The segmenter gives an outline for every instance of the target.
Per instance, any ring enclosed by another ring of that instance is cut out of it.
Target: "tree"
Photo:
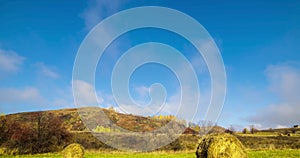
[[[231,133],[235,133],[236,131],[233,125],[230,125],[229,130],[233,132]]]
[[[225,133],[229,133],[232,134],[236,132],[234,127],[233,127],[231,124],[229,128],[225,130]]]
[[[109,111],[116,112],[115,108],[112,106],[111,105],[108,109]]]
[[[8,128],[7,119],[4,117],[0,117],[0,134],[1,132],[0,137],[0,145],[8,139],[7,135],[8,133]]]
[[[191,122],[189,122],[188,125],[188,127],[192,129],[198,133],[199,133],[200,129],[200,126],[195,123]]]
[[[258,131],[255,127],[254,129],[254,125],[250,125],[250,133],[253,134]]]
[[[200,128],[199,132],[200,136],[207,134],[213,127],[213,123],[211,121],[201,120],[203,121],[199,121],[198,125]]]
[[[250,133],[249,132],[248,128],[244,128],[242,131],[243,135],[244,134]]]
[[[0,136],[1,146],[7,149],[6,153],[12,153],[9,150],[15,149],[16,153],[13,154],[29,154],[49,152],[58,151],[63,147],[70,137],[70,133],[66,129],[61,118],[56,115],[51,113],[38,112],[31,114],[30,120],[31,121],[23,122],[19,117],[7,118],[0,118],[0,130],[1,134]]]
[[[36,135],[34,131],[29,124],[21,124],[19,123],[14,125],[13,134],[11,135],[9,144],[10,148],[14,148],[18,149],[19,153],[22,154],[29,154],[33,152],[39,146],[36,146]]]
[[[69,133],[64,125],[63,120],[58,116],[52,113],[46,113],[42,112],[37,114],[36,119],[36,127],[35,127],[37,135],[37,146],[39,146],[39,149],[37,149],[37,152],[40,153],[46,152],[53,151],[57,150],[59,146],[63,145],[63,141],[64,143],[70,137],[70,133]]]

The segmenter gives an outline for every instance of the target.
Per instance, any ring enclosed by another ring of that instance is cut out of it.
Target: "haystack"
[[[197,158],[247,158],[247,154],[242,144],[237,138],[232,135],[228,134],[212,134],[210,135],[204,136],[201,138],[196,152]]]
[[[84,154],[84,149],[82,145],[75,143],[68,145],[63,151],[62,153],[63,157],[64,158],[83,158]]]

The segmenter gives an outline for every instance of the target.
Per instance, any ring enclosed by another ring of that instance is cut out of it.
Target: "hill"
[[[0,116],[0,155],[4,153],[8,154],[33,153],[40,153],[58,151],[70,143],[81,143],[86,149],[97,150],[114,150],[94,137],[93,134],[104,135],[114,132],[121,139],[129,140],[130,135],[124,133],[120,131],[113,130],[105,124],[113,123],[125,129],[136,132],[143,132],[152,131],[166,125],[169,121],[173,119],[177,120],[177,124],[181,126],[185,126],[185,121],[178,119],[173,116],[160,116],[148,117],[119,113],[112,109],[106,109],[94,107],[86,107],[79,110],[92,122],[89,126],[93,132],[90,132],[82,121],[77,109],[67,109],[19,113]],[[254,150],[261,149],[300,149],[300,128],[287,128],[285,129],[273,129],[256,131],[254,134],[248,133],[245,134],[237,132],[233,132],[244,145],[248,149]],[[209,133],[223,133],[228,131],[224,128],[219,126],[190,126],[180,137],[170,144],[157,150],[194,150],[200,137],[199,132],[201,135],[203,128],[212,129]],[[112,122],[104,122],[97,114],[100,110],[104,112]],[[130,144],[137,146],[142,142],[137,142]]]
[[[80,112],[84,111],[84,114],[88,120],[94,124],[88,126],[93,128],[90,130],[96,130],[97,127],[108,123],[103,123],[103,119],[100,118],[100,120],[97,112],[101,110],[105,113],[110,120],[118,126],[130,131],[139,132],[143,132],[152,131],[161,127],[167,124],[170,120],[175,119],[179,121],[177,122],[185,126],[185,122],[176,118],[172,116],[147,117],[128,114],[119,113],[112,109],[108,109],[95,107],[87,107],[79,109]],[[19,113],[2,116],[6,118],[7,120],[11,120],[16,121],[22,124],[26,124],[29,122],[36,122],[40,116],[47,115],[51,114],[59,117],[64,123],[67,129],[72,132],[80,132],[87,131],[86,127],[81,118],[76,107],[71,109],[65,109],[44,111],[30,112]]]
[[[146,117],[119,113],[112,109],[105,109],[94,107],[87,107],[80,109],[67,109],[19,113],[0,116],[0,154],[28,154],[58,151],[62,150],[67,144],[74,143],[80,143],[87,149],[96,150],[94,149],[112,150],[112,148],[103,143],[93,136],[93,134],[109,135],[112,131],[118,139],[131,141],[130,138],[132,134],[126,133],[112,129],[106,124],[113,123],[127,130],[138,132],[143,132],[152,131],[161,127],[170,122],[170,120],[175,120],[173,125],[185,127],[185,121],[178,119],[173,116],[164,116]],[[160,149],[161,150],[178,150],[193,149],[198,140],[197,132],[190,128],[189,128],[184,132],[187,136],[182,136],[170,144]],[[88,126],[92,131],[91,133],[82,121],[78,111],[88,119],[90,120]],[[99,116],[100,111],[104,112],[111,121],[109,122],[103,122],[103,115]],[[144,141],[140,141],[135,143],[131,143],[129,144],[137,146]],[[162,135],[159,132],[158,135]]]

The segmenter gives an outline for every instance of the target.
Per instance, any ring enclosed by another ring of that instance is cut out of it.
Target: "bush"
[[[197,148],[196,153],[197,158],[247,158],[247,154],[242,144],[237,138],[232,135],[228,134],[213,134],[202,137],[200,140],[200,142]]]
[[[14,149],[0,148],[0,155],[17,155],[19,152],[19,150],[14,148]]]
[[[254,125],[251,125],[250,128],[250,133],[253,134],[259,131],[258,129],[254,128]]]
[[[92,131],[94,132],[98,132],[103,133],[101,132],[109,133],[114,132],[112,133],[117,133],[122,132],[118,129],[110,128],[108,127],[98,126]]]
[[[64,146],[66,142],[70,137],[70,133],[67,130],[62,119],[58,116],[56,114],[50,113],[44,113],[46,114],[40,113],[42,114],[38,116],[37,121],[36,132],[37,130],[37,145],[43,148],[37,151],[40,153],[55,151],[61,150],[60,146]]]
[[[0,137],[0,145],[9,139],[8,136],[9,130],[8,132],[9,126],[7,122],[7,119],[3,116],[1,117],[0,115],[0,134],[1,132]]]
[[[72,143],[76,143],[80,144],[86,149],[95,149],[99,150],[104,149],[111,149],[111,147],[105,144],[96,138],[92,133],[88,132],[83,132],[81,133],[73,133],[73,136],[71,141]]]
[[[8,155],[15,154],[33,154],[38,153],[53,152],[61,150],[62,148],[71,136],[71,135],[66,129],[64,125],[62,120],[56,115],[51,113],[33,113],[30,118],[30,122],[26,123],[20,123],[22,118],[18,118],[4,119],[0,120],[0,147],[5,150],[1,151],[1,153],[10,154]]]
[[[82,145],[75,143],[69,145],[63,150],[62,154],[64,158],[83,158],[84,154],[84,149]]]
[[[249,132],[248,128],[244,128],[242,131],[243,135],[244,134],[250,133]]]
[[[185,143],[179,138],[175,140],[169,144],[159,149],[162,150],[166,150],[170,151],[168,150],[178,151],[187,149],[187,147]]]

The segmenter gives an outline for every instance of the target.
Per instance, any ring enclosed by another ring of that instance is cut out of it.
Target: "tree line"
[[[38,112],[31,115],[30,118],[25,118],[31,120],[24,122],[19,121],[24,118],[18,117],[14,118],[10,118],[3,116],[0,117],[0,149],[1,147],[0,154],[29,154],[51,152],[61,150],[66,144],[71,137],[71,135],[66,128],[62,119],[57,115],[53,113]]]

